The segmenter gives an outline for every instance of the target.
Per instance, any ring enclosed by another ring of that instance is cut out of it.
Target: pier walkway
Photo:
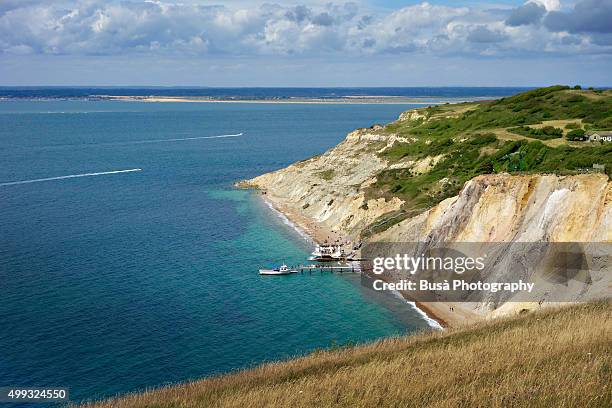
[[[348,265],[326,265],[322,264],[312,265],[300,265],[294,268],[301,273],[309,273],[318,272],[322,273],[326,272],[335,273],[361,273],[361,268],[359,263]]]

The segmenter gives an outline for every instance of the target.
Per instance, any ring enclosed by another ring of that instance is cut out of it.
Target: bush
[[[492,133],[489,133],[485,134],[479,134],[473,135],[475,136],[468,141],[472,145],[487,145],[492,143],[496,141],[497,137]]]
[[[563,131],[561,129],[551,126],[546,126],[542,128],[541,127],[541,131],[544,135],[549,136],[560,137],[563,135]]]
[[[534,128],[527,126],[518,126],[520,127],[509,128],[508,131],[528,137],[536,139],[545,140],[553,139],[562,137],[563,133],[562,129],[551,126],[546,126],[540,129]]]
[[[566,135],[567,140],[574,141],[579,141],[584,140],[585,132],[584,130],[580,129],[576,129],[571,131]]]

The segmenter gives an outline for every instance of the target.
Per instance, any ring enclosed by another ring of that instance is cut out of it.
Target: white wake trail
[[[135,144],[156,143],[182,141],[196,140],[205,139],[226,138],[235,137],[239,137],[243,135],[242,131],[241,133],[210,136],[206,136],[183,138],[162,139],[146,140],[132,141],[120,142],[115,143],[117,144]],[[110,144],[116,144],[114,143],[107,143]]]
[[[134,169],[120,170],[101,172],[79,174],[54,177],[36,179],[19,181],[0,183],[0,186],[7,186],[33,183],[49,181],[84,177],[97,176],[125,173],[138,172],[143,170],[139,168]]]
[[[31,149],[37,150],[42,149],[42,150],[51,149],[61,149],[77,147],[80,148],[86,147],[107,146],[120,146],[133,145],[157,143],[175,142],[184,141],[189,141],[207,139],[230,138],[240,137],[244,134],[242,132],[235,134],[228,134],[208,136],[162,139],[161,139],[126,141],[104,142],[91,143],[73,144],[52,145],[48,146],[31,147]]]

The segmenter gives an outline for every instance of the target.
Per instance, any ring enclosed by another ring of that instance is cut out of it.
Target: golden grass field
[[[264,365],[245,371],[127,396],[90,405],[97,408],[150,407],[443,407],[612,407],[612,302],[599,302],[537,312],[475,325],[467,328],[388,339],[368,345],[314,353],[297,359]]]

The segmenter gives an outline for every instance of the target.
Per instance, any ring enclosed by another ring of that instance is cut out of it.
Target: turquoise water
[[[279,262],[302,263],[312,247],[266,207],[255,193],[233,189],[232,182],[266,172],[321,152],[341,141],[352,128],[390,121],[410,105],[157,104],[81,101],[4,101],[0,103],[0,183],[78,174],[139,168],[138,172],[0,186],[0,351],[0,386],[69,386],[72,400],[93,399],[206,376],[350,342],[361,342],[427,328],[426,322],[400,300],[365,292],[356,276],[320,274],[260,278],[256,269]],[[241,133],[241,137],[164,141],[160,140],[195,138]]]

